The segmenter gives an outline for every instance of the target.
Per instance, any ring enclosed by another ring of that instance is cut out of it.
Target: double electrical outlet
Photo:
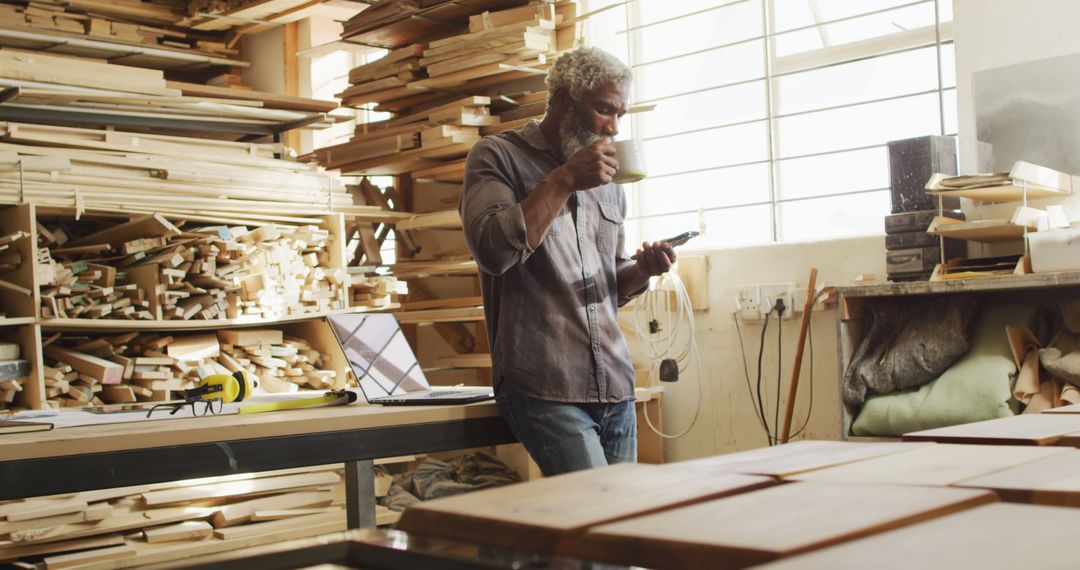
[[[797,288],[795,283],[785,282],[732,286],[732,293],[736,318],[746,321],[762,320],[771,312],[770,318],[790,319],[794,313],[803,311],[806,301],[807,291],[805,287]],[[778,301],[782,301],[784,309],[781,314],[777,314],[776,307]],[[822,309],[820,304],[815,307],[816,311]],[[815,288],[820,291],[823,285],[819,285]]]

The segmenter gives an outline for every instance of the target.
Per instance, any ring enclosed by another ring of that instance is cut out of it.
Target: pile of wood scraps
[[[308,390],[344,389],[350,386],[350,379],[327,366],[328,357],[315,349],[306,340],[286,335],[279,329],[232,329],[184,335],[147,332],[133,332],[109,336],[61,335],[57,333],[44,341],[46,401],[49,406],[56,408],[183,399],[183,390],[194,388],[200,379],[212,374],[228,374],[244,370],[257,382],[256,393],[281,393]]]
[[[83,210],[137,211],[196,216],[208,221],[275,222],[311,223],[312,216],[347,208],[357,216],[365,212],[379,217],[381,207],[355,208],[353,199],[339,179],[311,165],[273,157],[283,149],[277,144],[239,143],[201,139],[16,123],[0,123],[0,203],[34,202],[40,206]]]
[[[29,238],[30,234],[20,230],[0,237],[0,276],[5,276],[10,272],[17,270],[22,264],[22,258],[20,253],[13,247],[21,240]],[[0,278],[0,289],[14,292],[28,297],[31,296],[31,291],[7,279]]]
[[[341,465],[322,466],[92,491],[66,495],[0,503],[0,561],[42,562],[48,568],[78,567],[84,569],[120,568],[179,560],[196,556],[224,552],[296,538],[346,530],[345,493]],[[377,466],[376,494],[387,495],[390,477]],[[376,520],[381,525],[395,522],[400,514],[379,506]]]
[[[21,348],[19,343],[0,341],[0,409],[5,409],[10,405],[14,403],[18,394],[23,391],[29,375],[30,369],[27,361],[21,358]]]
[[[350,306],[356,307],[360,306],[367,307],[387,307],[396,301],[395,297],[404,298],[409,292],[408,284],[404,281],[399,280],[392,276],[360,275],[350,275],[351,280],[349,290]]]
[[[161,215],[145,215],[69,241],[62,228],[41,226],[39,240],[44,249],[38,259],[44,281],[40,287],[43,318],[104,318],[172,320],[258,318],[271,319],[303,314],[323,313],[344,307],[348,275],[343,267],[340,239],[332,236],[330,229],[313,225],[297,226],[264,225],[252,229],[245,226],[216,226],[179,229]],[[326,226],[335,226],[339,216],[329,216]]]

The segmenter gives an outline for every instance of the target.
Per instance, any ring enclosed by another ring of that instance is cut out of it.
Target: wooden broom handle
[[[814,303],[817,268],[811,268],[807,289],[807,295],[803,313],[795,358],[787,401],[785,407],[780,443],[787,443],[790,435],[791,422],[795,405],[804,347],[808,330],[811,322],[811,313]]]

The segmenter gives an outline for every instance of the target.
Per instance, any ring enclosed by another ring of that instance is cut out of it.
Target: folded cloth
[[[897,436],[909,432],[1012,416],[1018,412],[1019,403],[1013,397],[1013,384],[1018,370],[1005,331],[1007,326],[1040,329],[1041,311],[1033,305],[988,305],[979,316],[970,350],[938,378],[914,390],[868,397],[851,428],[853,434],[861,436]]]
[[[1047,348],[1039,350],[1039,360],[1043,367],[1054,376],[1080,387],[1080,334],[1075,334],[1063,327],[1054,337]]]
[[[844,375],[843,396],[847,405],[856,407],[863,403],[868,394],[886,394],[902,390],[917,388],[937,378],[969,350],[974,324],[979,312],[978,302],[969,296],[935,298],[921,302],[881,300],[866,303],[866,313],[868,322],[867,331]]]
[[[1080,388],[1061,381],[1048,373],[1040,374],[1039,351],[1041,344],[1028,327],[1010,327],[1006,329],[1014,360],[1019,370],[1013,393],[1015,398],[1025,405],[1023,414],[1038,413],[1051,408],[1080,403]]]

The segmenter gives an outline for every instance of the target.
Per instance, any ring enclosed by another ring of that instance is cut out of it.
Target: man
[[[616,309],[644,291],[651,276],[668,272],[677,257],[668,243],[644,243],[634,262],[625,254],[623,221],[627,206],[622,189],[611,181],[619,165],[611,141],[618,131],[618,121],[627,111],[631,73],[629,68],[610,55],[596,48],[581,48],[558,58],[547,76],[549,99],[545,117],[520,129],[483,138],[469,153],[460,207],[467,244],[478,263],[493,362],[493,377],[499,411],[546,476],[636,459],[636,417],[634,407],[634,373],[626,342],[616,323]]]

